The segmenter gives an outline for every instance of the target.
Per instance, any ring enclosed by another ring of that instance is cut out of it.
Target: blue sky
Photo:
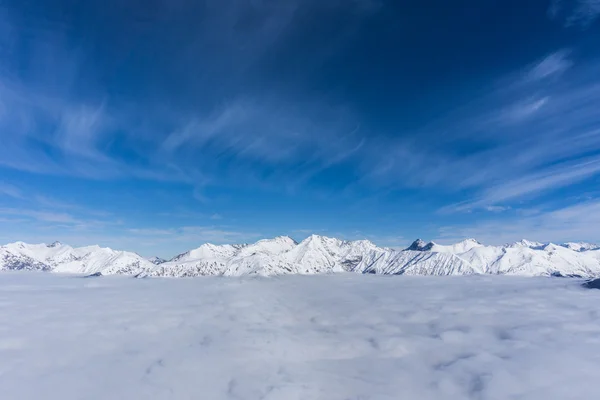
[[[599,0],[519,1],[466,0],[454,1],[315,0],[95,1],[8,1],[0,4],[0,241],[49,242],[59,240],[73,245],[98,244],[168,257],[207,241],[217,243],[247,242],[280,234],[300,239],[312,232],[349,239],[368,238],[381,245],[401,247],[420,237],[445,243],[472,236],[490,245],[526,238],[539,241],[600,240],[600,20]]]

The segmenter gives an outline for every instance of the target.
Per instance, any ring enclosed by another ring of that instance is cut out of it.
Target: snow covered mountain
[[[154,264],[135,253],[114,250],[97,246],[91,246],[76,248],[56,242],[49,245],[43,244],[28,244],[21,242],[17,242],[0,247],[0,270],[36,270],[68,273],[91,274],[99,272],[103,274],[137,274],[154,266]]]
[[[503,246],[485,246],[473,239],[468,239],[450,246],[443,246],[432,242],[426,243],[419,239],[405,250],[370,262],[365,261],[360,267],[363,271],[383,273],[411,273],[416,270],[418,274],[435,275],[449,275],[470,273],[489,274],[502,274],[536,276],[548,276],[553,275],[591,277],[600,275],[600,251],[597,246],[586,243],[555,245],[524,240]],[[443,255],[452,256],[452,258],[442,257]],[[422,252],[428,256],[417,254]]]
[[[161,264],[155,270],[149,271],[147,275],[158,276],[185,277],[203,275],[215,275],[236,276],[252,274],[264,275],[329,273],[351,271],[361,261],[363,256],[372,252],[384,252],[389,250],[380,248],[366,240],[351,242],[317,235],[313,235],[298,243],[289,237],[285,236],[262,240],[250,245],[227,245],[219,246],[208,244],[179,256],[169,262]]]
[[[298,243],[288,236],[261,240],[253,244],[227,245],[206,244],[175,257],[170,262],[157,258],[146,259],[134,253],[93,246],[75,248],[59,243],[34,245],[17,242],[0,247],[0,270],[36,270],[69,273],[90,274],[94,273],[165,277],[190,277],[206,275],[237,276],[254,274],[259,275],[310,274],[347,272],[383,274],[431,275],[504,274],[530,276],[567,276],[600,277],[600,247],[587,243],[546,244],[524,240],[502,246],[486,246],[471,238],[452,245],[445,245],[417,240],[405,250],[396,250],[379,247],[367,240],[347,241],[317,235],[313,235]]]

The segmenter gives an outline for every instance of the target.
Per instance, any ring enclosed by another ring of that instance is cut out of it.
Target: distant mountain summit
[[[146,258],[146,260],[147,260],[153,264],[158,265],[163,263],[167,261],[167,260],[161,258],[156,256],[153,257]]]
[[[600,248],[595,244],[570,242],[562,244],[543,243],[524,240],[502,246],[486,246],[474,239],[467,239],[451,245],[443,245],[418,239],[403,251],[379,247],[368,240],[348,241],[317,235],[311,235],[299,243],[286,236],[260,240],[251,244],[221,245],[205,244],[179,255],[168,261],[155,257],[146,259],[134,253],[93,246],[75,248],[56,242],[49,245],[18,242],[0,246],[0,270],[34,270],[91,275],[98,273],[102,275],[119,274],[142,276],[191,277],[206,275],[226,276],[341,273],[432,275],[500,274],[531,276],[563,276],[600,277]]]
[[[417,239],[407,248],[404,250],[411,251],[430,251],[434,244],[435,243],[431,242],[427,243],[421,239]]]

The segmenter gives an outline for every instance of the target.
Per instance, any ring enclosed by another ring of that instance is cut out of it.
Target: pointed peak
[[[305,239],[302,241],[304,242],[321,241],[330,239],[330,238],[316,234],[312,234]]]
[[[298,244],[298,242],[294,239],[289,236],[285,235],[281,236],[276,237],[277,240],[285,241],[286,242],[290,242],[294,244]]]
[[[56,241],[46,246],[49,248],[53,248],[57,247],[62,246],[62,243],[60,241]]]
[[[316,234],[312,234],[307,238],[313,240],[318,240],[324,238],[323,236]]]
[[[312,234],[300,242],[298,245],[303,247],[308,246],[315,247],[315,246],[319,247],[323,247],[338,246],[342,245],[343,241],[339,239],[315,234]]]
[[[404,250],[417,251],[426,251],[431,250],[431,249],[435,244],[436,243],[432,242],[427,243],[421,239],[417,239],[407,248]]]
[[[155,256],[152,257],[146,258],[148,261],[156,265],[158,265],[166,262],[168,260]]]

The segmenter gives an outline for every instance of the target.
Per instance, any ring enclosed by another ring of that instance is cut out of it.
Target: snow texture
[[[367,240],[347,241],[317,235],[313,235],[298,243],[286,236],[261,240],[253,244],[225,245],[206,244],[175,257],[169,261],[156,258],[146,259],[135,253],[120,251],[94,246],[75,248],[60,243],[31,245],[19,242],[0,247],[0,270],[38,270],[67,273],[91,274],[99,272],[103,275],[113,274],[160,277],[192,277],[208,275],[227,276],[260,275],[311,274],[350,272],[375,274],[416,275],[467,275],[476,274],[579,277],[592,278],[600,276],[600,247],[587,243],[546,244],[524,240],[502,246],[486,246],[471,238],[452,245],[444,245],[418,240],[405,250],[400,251],[379,247]]]
[[[133,279],[121,276],[105,276],[94,279],[43,273],[6,272],[0,275],[0,392],[3,399],[36,400],[106,399],[317,400],[389,400],[394,399],[447,400],[534,400],[595,399],[600,361],[600,291],[583,289],[579,280],[498,276],[430,277],[398,276],[361,276],[349,273],[335,275],[184,279]]]

